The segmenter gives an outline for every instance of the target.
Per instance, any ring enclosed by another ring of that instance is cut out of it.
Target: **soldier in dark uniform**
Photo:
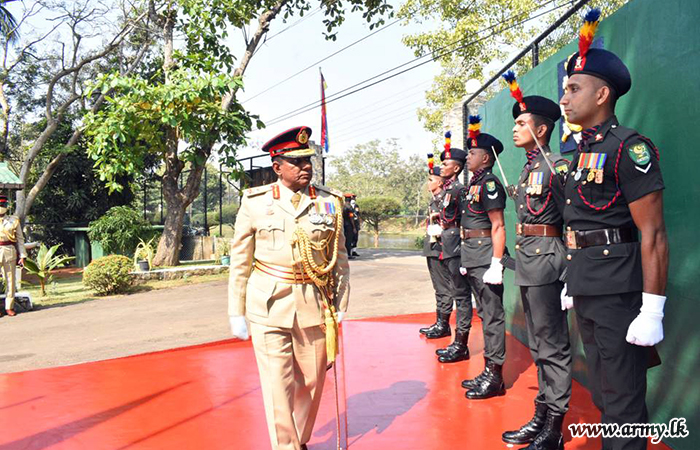
[[[453,342],[445,348],[437,349],[438,361],[444,363],[451,363],[469,359],[468,340],[472,317],[471,291],[465,277],[460,272],[460,230],[461,212],[460,199],[463,194],[464,187],[458,180],[459,174],[463,171],[466,161],[466,153],[463,149],[451,148],[448,142],[442,155],[441,176],[445,179],[443,187],[442,202],[438,219],[442,229],[440,237],[442,248],[439,258],[442,268],[450,277],[453,296],[457,312],[457,326]],[[446,325],[450,315],[439,314],[439,321]]]
[[[356,201],[356,195],[353,194],[352,199],[349,201],[353,209],[353,215],[352,220],[354,225],[355,231],[352,241],[352,256],[358,257],[359,255],[356,250],[358,244],[359,234],[361,228],[361,224],[360,211],[359,206]]]
[[[461,265],[466,278],[477,299],[477,308],[483,324],[485,369],[480,375],[473,379],[463,381],[462,386],[468,389],[465,396],[470,399],[483,399],[505,394],[505,388],[502,376],[502,368],[505,358],[505,314],[503,306],[503,267],[500,261],[504,255],[506,234],[504,218],[505,200],[506,195],[502,184],[492,172],[495,156],[503,150],[503,145],[497,138],[485,133],[480,133],[480,116],[470,116],[467,164],[472,176],[462,199],[461,233],[463,241],[461,247]]]
[[[343,223],[344,233],[346,237],[345,248],[349,259],[354,259],[352,252],[352,245],[354,238],[358,231],[355,226],[354,220],[354,209],[351,204],[352,194],[344,194],[345,200],[343,207]]]
[[[590,387],[594,402],[601,411],[603,423],[645,423],[648,419],[645,398],[649,348],[663,339],[663,315],[668,263],[668,246],[664,222],[662,193],[664,186],[659,163],[659,152],[651,141],[634,130],[620,125],[614,114],[616,100],[631,89],[631,74],[618,56],[606,50],[589,48],[600,12],[593,10],[587,14],[579,45],[580,51],[574,54],[567,63],[568,78],[564,95],[560,102],[569,121],[583,128],[582,136],[566,179],[564,217],[566,232],[568,293],[572,296],[587,360]],[[646,449],[646,438],[603,438],[603,449]]]
[[[548,144],[555,124],[561,117],[559,104],[540,96],[523,96],[513,72],[509,71],[504,76],[516,101],[511,112],[514,118],[513,139],[515,146],[526,150],[527,161],[515,187],[516,218],[516,247],[517,258],[515,285],[519,286],[527,325],[529,347],[538,372],[538,393],[535,399],[535,413],[530,421],[516,430],[503,433],[503,441],[512,444],[530,444],[528,450],[558,450],[563,444],[561,429],[562,419],[568,410],[571,393],[572,360],[566,309],[562,309],[560,300],[563,284],[560,279],[564,271],[565,249],[562,239],[562,217],[555,201],[561,203],[563,187],[555,172],[567,173],[569,161],[559,157],[553,162]]]
[[[437,222],[441,211],[444,192],[442,188],[444,181],[440,175],[440,166],[432,166],[433,155],[429,153],[429,165],[428,188],[431,194],[426,230],[426,234],[424,238],[423,254],[426,258],[428,268],[436,298],[436,321],[432,326],[419,329],[421,334],[429,334],[433,336],[445,337],[451,335],[449,324],[449,318],[453,309],[453,303],[451,281],[447,271],[443,267],[439,258],[442,251],[442,244],[440,238],[442,228]],[[440,320],[441,317],[447,317],[447,320]]]

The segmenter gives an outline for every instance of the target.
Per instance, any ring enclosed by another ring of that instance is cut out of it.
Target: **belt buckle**
[[[567,248],[572,249],[577,249],[576,234],[576,232],[572,230],[567,230],[566,233],[566,244]]]
[[[523,233],[523,228],[524,230],[523,224],[519,223],[517,223],[516,226],[516,234],[518,235],[522,235]]]

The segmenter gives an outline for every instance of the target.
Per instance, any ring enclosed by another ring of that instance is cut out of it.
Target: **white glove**
[[[337,323],[341,323],[344,317],[345,313],[345,312],[340,311],[338,312],[337,313]]]
[[[237,338],[241,340],[247,340],[249,337],[249,333],[246,321],[244,316],[229,316],[230,322],[231,330],[233,337]]]
[[[500,258],[492,258],[491,264],[489,268],[483,275],[483,282],[490,284],[503,284],[503,267],[500,261]]]
[[[465,267],[461,267],[460,266],[459,271],[462,276],[465,276],[467,273],[467,269]]]
[[[435,236],[433,237],[441,236],[442,231],[442,227],[440,225],[436,224],[432,224],[427,227],[427,234],[430,236]]]
[[[664,316],[663,309],[667,297],[648,293],[642,293],[642,306],[638,315],[629,326],[626,338],[627,342],[640,346],[652,346],[663,340],[663,329],[662,320]]]
[[[571,309],[574,305],[574,301],[572,297],[567,294],[567,284],[564,284],[564,286],[562,290],[560,295],[561,301],[561,310],[564,311]]]

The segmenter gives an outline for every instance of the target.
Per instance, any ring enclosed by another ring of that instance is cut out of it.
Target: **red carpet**
[[[259,379],[250,342],[225,342],[80,365],[0,375],[0,450],[37,449],[212,449],[266,450],[270,448],[259,386]],[[536,389],[536,372],[527,349],[512,337],[508,337],[505,375],[508,392],[506,396],[482,401],[467,401],[459,384],[461,380],[479,374],[483,366],[480,322],[475,322],[470,339],[472,360],[450,365],[438,364],[433,351],[449,342],[449,338],[430,342],[419,336],[416,328],[429,322],[433,316],[428,314],[382,319],[348,321],[343,324],[343,344],[345,351],[338,367],[341,410],[347,405],[350,449],[441,449],[449,448],[508,449],[500,438],[502,431],[519,426],[531,417]],[[336,443],[336,431],[333,375],[330,371],[321,409],[309,450],[333,450]],[[599,416],[586,390],[574,381],[571,409],[566,422],[598,422]],[[600,449],[600,440],[571,439],[567,433],[566,450]],[[669,449],[662,444],[649,449]]]

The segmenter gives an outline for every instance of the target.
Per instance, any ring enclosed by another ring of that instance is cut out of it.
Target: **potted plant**
[[[153,237],[149,241],[145,242],[141,239],[134,252],[134,265],[138,270],[143,271],[149,271],[152,265],[152,263],[155,253],[152,243],[153,241]]]
[[[216,251],[217,261],[222,265],[226,266],[230,265],[230,250],[229,248],[230,244],[228,240],[224,238],[221,238],[216,240]]]

